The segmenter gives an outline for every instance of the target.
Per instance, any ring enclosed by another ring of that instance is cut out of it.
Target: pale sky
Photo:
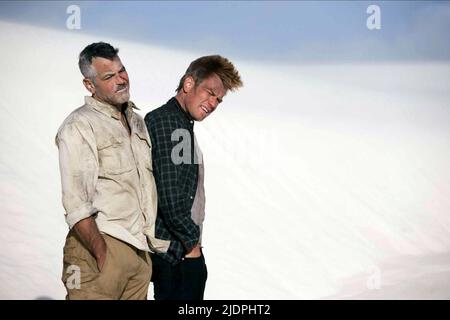
[[[173,49],[209,51],[251,61],[260,60],[275,61],[279,63],[338,62],[358,62],[450,60],[450,42],[446,40],[450,31],[450,1],[265,1],[77,1],[1,1],[0,6],[0,20],[14,21],[34,25],[41,25],[73,32],[98,35],[100,41],[102,36],[112,36]],[[379,5],[381,12],[381,30],[369,30],[365,24],[369,15],[366,11],[370,4]],[[66,21],[70,15],[66,12],[68,5],[78,5],[81,11],[80,30],[67,30]]]

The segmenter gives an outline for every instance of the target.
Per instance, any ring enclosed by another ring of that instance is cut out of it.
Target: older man
[[[143,119],[133,111],[136,107],[129,99],[129,81],[127,72],[118,55],[118,50],[106,43],[100,42],[88,45],[80,54],[79,63],[84,85],[92,95],[85,97],[85,104],[71,113],[65,120],[58,131],[56,138],[59,154],[63,204],[66,212],[65,218],[70,230],[64,248],[63,281],[67,290],[67,299],[146,299],[152,268],[149,255],[150,249],[165,243],[154,239],[157,199],[156,189],[152,171],[151,144]]]

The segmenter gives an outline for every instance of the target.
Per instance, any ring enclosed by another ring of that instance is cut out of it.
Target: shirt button
[[[195,197],[191,196],[190,195],[190,199],[193,199]]]

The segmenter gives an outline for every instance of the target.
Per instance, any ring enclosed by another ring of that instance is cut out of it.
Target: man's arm
[[[190,210],[186,210],[185,205],[186,196],[180,184],[179,170],[173,162],[171,158],[172,150],[176,143],[171,140],[172,133],[177,129],[176,121],[164,121],[164,119],[154,119],[147,115],[145,120],[153,146],[152,151],[154,175],[158,193],[158,205],[160,208],[159,212],[163,215],[163,219],[171,233],[176,236],[183,246],[186,252],[190,252],[198,245],[200,233],[199,227],[192,220]]]
[[[80,239],[85,246],[94,257],[97,261],[97,265],[100,271],[102,270],[103,266],[106,256],[106,249],[107,251],[106,243],[104,239],[100,233],[94,218],[91,216],[76,223],[73,228],[74,228]]]
[[[93,198],[98,177],[98,158],[94,135],[90,126],[82,121],[76,121],[72,120],[63,126],[59,131],[56,138],[56,143],[59,150],[59,158],[62,188],[62,197],[63,205],[66,211],[66,221],[70,228],[74,228],[81,241],[96,259],[100,271],[103,266],[106,254],[106,244],[102,236],[99,231],[93,216],[97,211],[92,204]]]

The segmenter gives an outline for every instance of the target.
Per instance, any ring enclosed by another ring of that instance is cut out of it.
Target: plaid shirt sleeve
[[[171,159],[172,149],[179,142],[170,140],[175,129],[180,129],[180,124],[176,118],[168,116],[164,117],[158,117],[146,116],[145,120],[153,146],[153,172],[157,186],[158,198],[158,214],[160,214],[166,228],[160,231],[170,232],[171,236],[167,235],[162,236],[175,239],[169,249],[179,259],[183,258],[184,253],[190,251],[199,241],[200,231],[198,226],[192,221],[190,209],[186,209],[186,192],[181,188],[183,176],[181,169],[181,165],[175,165]]]

